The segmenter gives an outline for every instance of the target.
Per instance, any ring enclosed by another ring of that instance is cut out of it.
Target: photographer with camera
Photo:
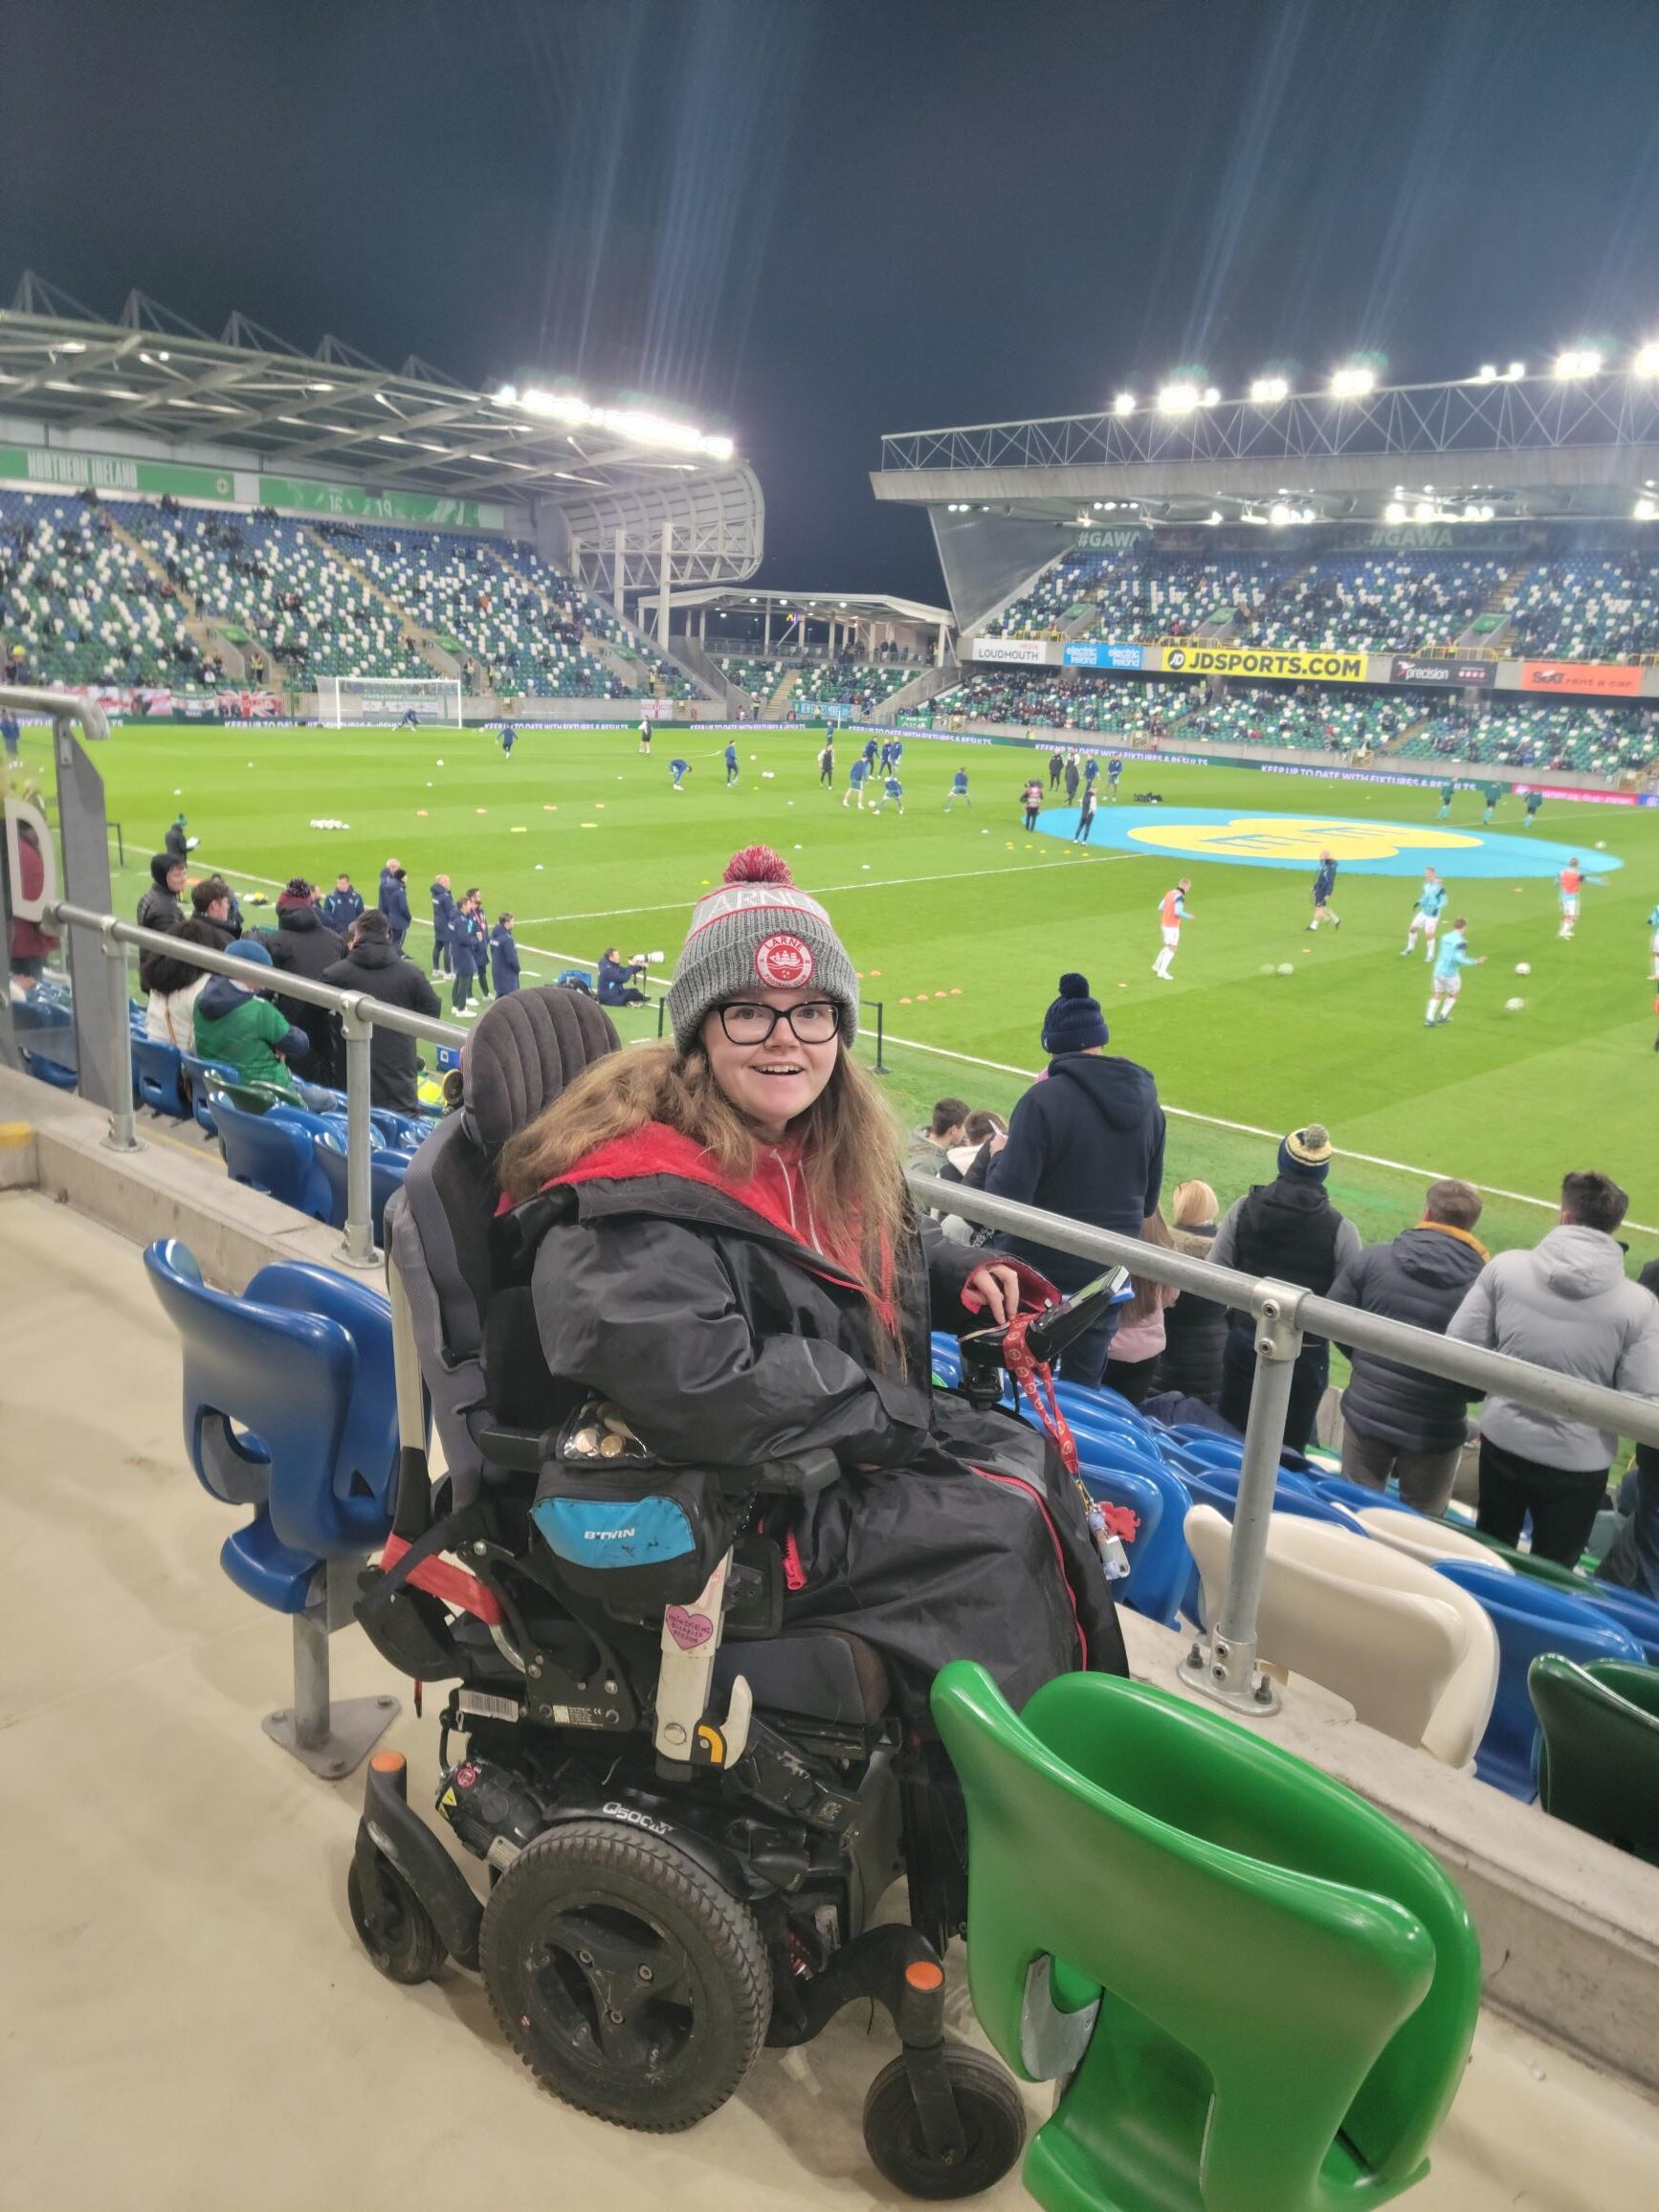
[[[646,962],[642,955],[626,963],[621,961],[618,948],[613,945],[603,952],[598,964],[596,996],[599,1004],[608,1006],[635,1006],[647,1004],[647,994],[637,987],[634,979],[646,974]]]

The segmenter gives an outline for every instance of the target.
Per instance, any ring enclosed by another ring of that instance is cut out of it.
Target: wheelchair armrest
[[[545,1462],[554,1455],[557,1446],[557,1430],[539,1431],[521,1427],[491,1427],[475,1431],[475,1440],[482,1456],[495,1466],[510,1471],[540,1474]]]
[[[820,1493],[837,1479],[841,1470],[834,1453],[827,1449],[814,1449],[792,1458],[765,1462],[756,1471],[756,1488],[763,1494],[805,1498]]]

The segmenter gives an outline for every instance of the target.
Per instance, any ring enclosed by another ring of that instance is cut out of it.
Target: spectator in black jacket
[[[187,833],[187,816],[181,811],[166,831],[164,842],[167,852],[181,864],[187,861],[190,842]]]
[[[378,907],[387,919],[391,941],[400,950],[411,924],[411,913],[406,883],[406,871],[395,858],[388,858],[380,874],[377,900]]]
[[[1460,1384],[1360,1350],[1352,1351],[1352,1377],[1342,1399],[1344,1478],[1382,1492],[1395,1475],[1403,1503],[1434,1517],[1445,1512],[1467,1434],[1465,1410],[1469,1394]],[[1471,1232],[1483,1209],[1479,1195],[1468,1183],[1447,1178],[1429,1185],[1422,1221],[1388,1243],[1369,1248],[1344,1265],[1328,1293],[1333,1301],[1442,1334],[1490,1256]]]
[[[276,968],[318,981],[344,956],[344,943],[318,918],[315,888],[303,877],[291,878],[276,900],[277,924],[275,932],[263,933]],[[294,1027],[304,1031],[312,1049],[305,1073],[320,1083],[335,1084],[342,1072],[336,1060],[335,1021],[329,1008],[285,995],[278,989],[276,999],[277,1008]]]
[[[139,926],[162,932],[168,932],[185,917],[181,899],[187,874],[185,861],[166,852],[153,855],[150,865],[151,883],[138,904],[136,918]]]
[[[1215,1407],[1220,1399],[1227,1323],[1226,1307],[1184,1289],[1180,1298],[1163,1313],[1165,1342],[1152,1388],[1158,1391],[1178,1393]],[[1195,1179],[1176,1185],[1171,1202],[1170,1231],[1173,1249],[1191,1257],[1209,1259],[1217,1230],[1218,1199],[1211,1185]]]
[[[199,879],[191,888],[190,898],[192,911],[196,918],[208,924],[214,933],[219,950],[224,950],[242,934],[240,917],[231,889],[221,876],[214,875]]]
[[[984,1191],[991,1163],[1007,1133],[1007,1125],[1001,1116],[984,1109],[967,1113],[961,1129],[962,1141],[950,1148],[937,1173],[942,1182],[961,1182],[968,1189]],[[943,1234],[951,1241],[978,1246],[991,1242],[993,1231],[960,1215],[942,1212],[938,1215]]]
[[[1130,1060],[1105,1056],[1109,1029],[1083,975],[1068,972],[1045,1018],[1042,1049],[1051,1056],[1047,1076],[1029,1089],[1014,1109],[1006,1144],[990,1162],[986,1191],[1137,1238],[1160,1204],[1166,1126],[1151,1073]],[[1078,1290],[1102,1271],[1094,1263],[1002,1233],[996,1245],[1043,1272],[1063,1291]],[[1072,1380],[1096,1385],[1102,1378],[1117,1316],[1115,1308],[1088,1327],[1062,1357],[1061,1373]]]
[[[1326,1128],[1316,1123],[1291,1132],[1279,1144],[1276,1181],[1254,1187],[1228,1211],[1209,1253],[1217,1265],[1299,1286],[1322,1296],[1347,1263],[1360,1256],[1358,1230],[1331,1205],[1324,1188],[1334,1150]],[[1311,1439],[1328,1377],[1329,1344],[1325,1338],[1308,1335],[1294,1364],[1285,1427],[1285,1442],[1300,1452]],[[1256,1365],[1253,1324],[1249,1314],[1230,1310],[1219,1410],[1225,1420],[1242,1432],[1247,1425]]]
[[[441,1013],[438,999],[426,976],[396,948],[384,913],[371,908],[353,926],[346,954],[324,972],[321,980],[339,988],[362,993],[383,1003],[436,1018]],[[371,1103],[410,1115],[419,1111],[417,1040],[378,1025],[373,1028],[370,1046]]]

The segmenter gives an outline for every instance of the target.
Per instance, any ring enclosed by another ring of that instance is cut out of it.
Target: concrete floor
[[[266,1741],[257,1720],[287,1695],[288,1624],[254,1608],[221,1575],[216,1554],[232,1518],[198,1488],[181,1449],[176,1348],[131,1246],[38,1196],[0,1195],[0,1555],[9,1562],[0,1647],[0,2207],[35,2212],[291,2212],[296,2204],[418,2211],[604,2198],[611,2212],[664,2206],[694,2212],[897,2202],[867,2167],[857,2127],[864,2089],[894,2043],[852,2009],[804,2053],[763,2054],[737,2100],[690,2135],[633,2137],[573,2113],[535,2088],[497,2034],[479,1985],[457,1971],[415,1992],[382,1981],[355,1943],[343,1898],[361,1784],[317,1782]],[[1489,2015],[1429,2179],[1411,2200],[1418,2212],[1596,2212],[1649,2201],[1659,2155],[1659,2109]],[[404,1689],[351,1630],[333,1643],[337,1693]],[[406,1709],[392,1732],[429,1803],[436,1733]],[[981,2202],[1005,2208],[1028,2201],[1014,2178]]]

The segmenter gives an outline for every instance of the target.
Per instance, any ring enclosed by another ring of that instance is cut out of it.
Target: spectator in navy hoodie
[[[520,988],[520,954],[513,932],[513,915],[502,912],[489,937],[490,967],[496,995],[500,998]]]
[[[1051,1057],[1048,1073],[1015,1105],[1006,1142],[992,1160],[985,1182],[987,1191],[1138,1239],[1160,1205],[1166,1126],[1151,1072],[1125,1058],[1105,1055],[1109,1028],[1084,976],[1068,972],[1045,1018],[1041,1046]],[[1001,1232],[997,1246],[1040,1271],[1064,1291],[1077,1290],[1101,1272],[1100,1265]],[[1114,1308],[1084,1331],[1062,1358],[1061,1374],[1089,1385],[1100,1382],[1117,1316]]]
[[[378,909],[386,916],[392,943],[400,950],[411,925],[411,914],[406,883],[406,872],[396,858],[388,858],[380,874],[377,900]]]

